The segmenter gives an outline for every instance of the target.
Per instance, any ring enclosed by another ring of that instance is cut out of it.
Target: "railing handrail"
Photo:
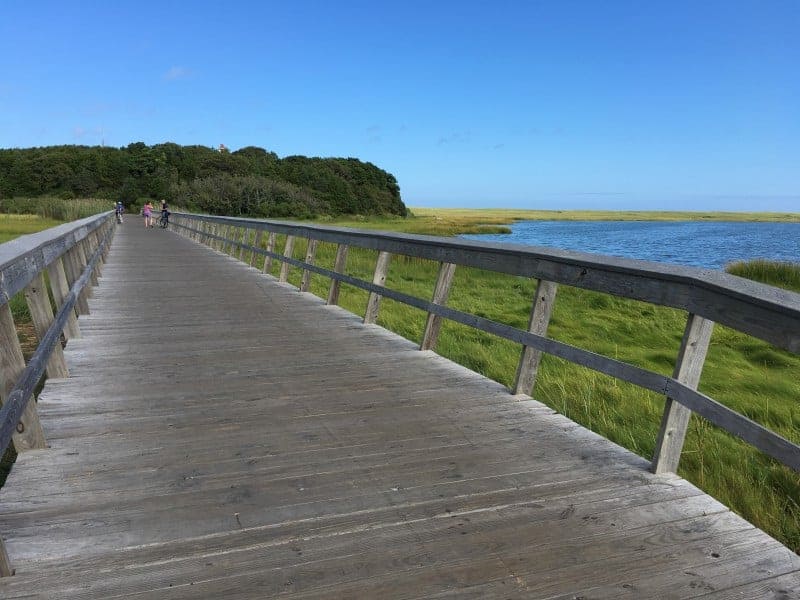
[[[777,288],[720,271],[543,247],[503,243],[489,243],[464,239],[373,231],[249,218],[200,215],[176,212],[172,215],[309,238],[444,262],[525,277],[530,277],[687,311],[754,336],[794,353],[800,352],[800,294]],[[787,319],[778,328],[774,324],[778,314]],[[746,315],[742,311],[743,306],[749,309]]]
[[[303,270],[301,289],[307,289],[310,272],[331,278],[330,304],[334,287],[342,281],[371,293],[363,320],[367,323],[375,321],[381,296],[427,311],[428,321],[420,348],[429,350],[435,346],[439,323],[443,317],[523,345],[514,393],[531,392],[541,353],[548,353],[666,396],[666,405],[652,468],[657,472],[676,471],[691,410],[800,473],[800,446],[696,390],[715,321],[796,353],[800,352],[800,295],[717,271],[537,247],[488,243],[438,237],[359,230],[269,220],[173,213],[177,229],[201,242],[238,248],[240,259],[245,251],[266,257],[267,262],[276,259],[282,262],[280,281],[286,281],[289,264]],[[557,283],[686,310],[689,316],[674,374],[670,377],[545,337]],[[445,306],[455,264],[508,274],[536,278],[544,290],[534,298],[529,331],[524,330]],[[391,253],[439,261],[441,268],[431,302],[383,286]],[[373,283],[343,274],[347,248],[352,246],[379,251]],[[345,249],[344,259],[331,270],[313,264],[318,241],[334,243]],[[294,238],[308,238],[309,248],[305,260],[293,259]],[[274,251],[275,234],[287,235],[284,255]],[[260,247],[259,236],[267,231],[271,235],[266,250]],[[237,239],[224,231],[242,230]],[[198,228],[187,225],[189,219],[202,223]],[[250,229],[255,231],[253,245],[249,244]]]
[[[22,236],[0,245],[0,384],[0,456],[13,441],[17,452],[47,447],[32,396],[45,371],[49,377],[66,377],[69,373],[60,343],[62,334],[67,339],[79,335],[76,313],[88,314],[88,284],[97,282],[97,274],[114,232],[112,210],[67,223],[36,233]],[[37,348],[26,363],[19,340],[10,301],[14,296],[23,291],[38,338]],[[0,577],[14,574],[3,543],[0,537]],[[51,304],[51,293],[57,309],[55,316]]]
[[[45,267],[64,254],[106,222],[114,211],[109,211],[68,223],[65,223],[43,231],[21,236],[0,245],[0,305],[7,302],[15,295],[24,289]]]

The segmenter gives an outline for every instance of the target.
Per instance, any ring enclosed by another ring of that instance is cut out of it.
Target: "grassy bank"
[[[720,221],[747,222],[751,221],[762,222],[800,222],[800,213],[740,212],[658,211],[612,211],[580,210],[573,211],[551,210],[485,209],[452,209],[412,207],[411,212],[418,219],[469,225],[475,223],[501,225],[523,220],[603,221]]]
[[[0,244],[20,236],[37,232],[58,225],[61,221],[55,219],[42,217],[43,216],[32,214],[0,214]]]
[[[6,214],[31,215],[36,215],[44,219],[66,222],[87,217],[113,209],[114,203],[107,200],[97,199],[66,199],[41,197],[42,198],[16,198],[0,200],[0,213]]]

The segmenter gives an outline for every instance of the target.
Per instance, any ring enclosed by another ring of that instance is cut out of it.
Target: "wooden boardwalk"
[[[50,448],[22,453],[0,497],[0,531],[18,574],[0,580],[0,598],[261,598],[285,596],[293,599],[370,598],[800,598],[800,558],[678,477],[650,475],[646,462],[533,401],[512,396],[500,386],[349,314],[171,232],[144,229],[131,218],[118,232],[90,306],[92,315],[79,319],[83,337],[69,342],[66,354],[72,377],[48,382],[38,406]]]

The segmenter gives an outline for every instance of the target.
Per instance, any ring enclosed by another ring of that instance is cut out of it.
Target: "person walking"
[[[143,210],[143,214],[145,221],[145,227],[153,228],[153,224],[152,213],[154,208],[152,202],[148,200],[148,202],[144,205]]]

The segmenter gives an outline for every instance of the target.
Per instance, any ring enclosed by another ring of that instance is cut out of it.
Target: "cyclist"
[[[117,222],[121,224],[123,220],[124,207],[121,201],[117,201],[115,207],[115,213]]]
[[[159,223],[162,228],[167,228],[168,224],[169,217],[171,213],[169,212],[166,200],[162,200],[161,207],[161,217]]]

